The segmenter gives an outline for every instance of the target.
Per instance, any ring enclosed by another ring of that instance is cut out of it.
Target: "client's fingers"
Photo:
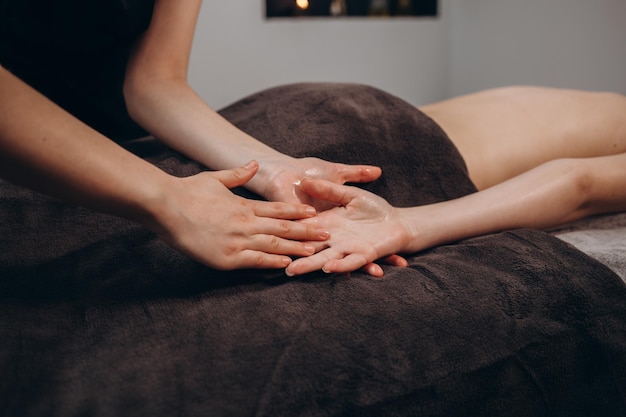
[[[381,259],[380,262],[389,265],[400,267],[407,267],[408,263],[406,259],[398,255],[390,255]],[[370,263],[365,265],[361,270],[375,277],[381,277],[385,274],[382,268],[379,264],[374,263]]]
[[[313,255],[295,260],[285,270],[286,275],[291,276],[301,275],[307,273],[321,270],[328,261],[336,257],[335,251],[330,248],[329,249],[323,250]]]
[[[408,265],[408,261],[403,257],[396,254],[394,254],[386,257],[382,259],[382,262],[388,265],[390,265],[400,267],[407,267]]]
[[[350,165],[340,164],[339,169],[339,173],[341,178],[343,182],[356,182],[360,183],[373,181],[379,178],[382,173],[382,169],[380,167],[367,165]]]
[[[322,269],[326,272],[331,273],[336,273],[349,272],[357,270],[367,265],[370,265],[371,263],[364,255],[360,254],[350,254],[341,259],[332,259],[325,263]],[[382,269],[381,274],[382,276]]]
[[[354,198],[351,191],[350,187],[333,183],[328,181],[317,179],[307,178],[303,178],[301,182],[301,189],[309,195],[314,198],[345,206]]]
[[[372,276],[377,277],[381,277],[385,274],[383,270],[378,264],[374,263],[370,263],[361,268],[362,271]]]

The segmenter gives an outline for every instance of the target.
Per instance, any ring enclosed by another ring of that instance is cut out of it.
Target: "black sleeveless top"
[[[145,135],[145,131],[130,119],[124,102],[122,90],[125,71],[130,51],[134,42],[148,28],[152,14],[154,0],[0,0],[0,64],[81,120],[112,139],[122,141]]]

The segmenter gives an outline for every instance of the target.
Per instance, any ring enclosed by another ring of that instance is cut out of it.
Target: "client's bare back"
[[[483,189],[517,175],[550,160],[561,158],[582,158],[613,155],[626,152],[626,97],[613,93],[603,93],[536,87],[505,87],[471,94],[425,106],[420,109],[435,120],[444,129],[466,160],[470,176],[479,189]]]

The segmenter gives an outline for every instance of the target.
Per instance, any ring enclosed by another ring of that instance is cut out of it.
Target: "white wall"
[[[618,91],[626,94],[626,0],[440,0],[440,18],[386,20],[359,18],[340,19],[266,20],[263,16],[264,0],[237,0],[221,1],[205,0],[199,20],[190,71],[190,81],[208,103],[218,108],[264,88],[298,81],[333,81],[366,83],[386,90],[418,105],[469,92],[501,85],[528,84],[585,89]]]
[[[203,4],[193,48],[190,71],[190,82],[207,102],[214,107],[219,108],[247,95],[268,87],[294,82],[313,81],[359,82],[375,86],[400,96],[417,105],[441,99],[448,86],[449,34],[446,18],[388,19],[349,18],[343,19],[279,19],[267,20],[263,17],[265,0],[207,1]]]
[[[517,84],[530,84],[593,90],[608,90],[626,93],[626,0],[446,0],[450,2],[451,58],[450,95],[457,95],[494,86]]]

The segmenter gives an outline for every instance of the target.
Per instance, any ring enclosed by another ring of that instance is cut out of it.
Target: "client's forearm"
[[[557,160],[542,165],[517,177],[482,191],[457,199],[426,206],[399,209],[411,234],[412,238],[406,252],[413,252],[445,243],[504,230],[526,227],[543,229],[552,227],[589,215],[585,208],[589,186],[584,165],[577,160]]]

